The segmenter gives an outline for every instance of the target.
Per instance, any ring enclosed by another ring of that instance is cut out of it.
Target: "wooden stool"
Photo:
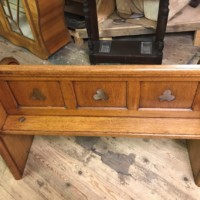
[[[157,23],[157,27],[155,33],[155,37],[150,37],[144,39],[141,37],[140,39],[124,40],[112,40],[114,41],[106,40],[101,40],[99,36],[99,29],[98,22],[97,18],[96,1],[92,0],[84,0],[84,10],[86,22],[86,26],[88,34],[88,39],[89,55],[91,64],[105,63],[109,63],[134,64],[161,64],[163,56],[164,40],[168,18],[169,10],[168,5],[169,7],[169,0],[160,0],[159,10]]]

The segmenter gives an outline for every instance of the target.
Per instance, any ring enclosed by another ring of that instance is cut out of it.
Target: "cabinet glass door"
[[[11,30],[17,33],[30,39],[34,39],[29,23],[27,19],[26,13],[23,6],[22,1],[24,0],[2,0],[0,1],[4,10],[5,17],[6,17],[9,23]]]

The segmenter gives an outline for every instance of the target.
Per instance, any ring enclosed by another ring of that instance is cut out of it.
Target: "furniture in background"
[[[44,0],[0,0],[0,35],[4,37],[10,41],[15,44],[26,48],[39,57],[43,59],[47,59],[51,55],[70,41],[70,36],[65,25],[64,20],[64,0],[50,0],[52,1]]]
[[[84,0],[84,7],[86,23],[89,41],[88,41],[90,61],[93,64],[102,63],[106,63],[139,64],[161,64],[162,62],[164,43],[164,37],[166,29],[168,18],[169,8],[168,10],[169,0],[160,1],[157,25],[156,30],[155,36],[149,37],[144,38],[146,39],[139,39],[133,40],[135,39],[129,40],[131,39],[123,40],[100,40],[97,16],[96,5],[96,1],[92,0]]]
[[[124,13],[130,15],[133,13],[143,13],[146,19],[157,21],[158,15],[159,1],[161,0],[116,0],[117,7],[117,11],[120,13]],[[170,20],[186,6],[189,4],[190,0],[169,0],[170,5],[169,6],[169,13],[168,20]]]
[[[83,13],[83,0],[65,0],[65,7],[64,11],[68,13],[75,14],[81,16],[85,15]]]
[[[144,17],[139,20],[129,19],[125,23],[117,24],[113,23],[113,20],[118,18],[116,11],[114,13],[101,23],[99,23],[99,34],[100,38],[111,38],[118,37],[133,36],[142,35],[155,34],[156,21],[155,22]],[[179,1],[172,0],[170,6],[170,11],[172,18],[168,21],[166,33],[170,33],[191,32],[196,32],[194,39],[195,46],[200,46],[200,41],[198,40],[199,36],[200,24],[200,6],[193,8],[189,5],[185,7],[181,10],[179,10],[179,5],[184,1],[178,0]],[[80,29],[76,29],[70,32],[74,38],[77,45],[82,44],[84,39],[88,38],[87,30],[84,28]],[[173,16],[173,12],[177,14]],[[150,2],[155,2],[153,1],[147,1]]]

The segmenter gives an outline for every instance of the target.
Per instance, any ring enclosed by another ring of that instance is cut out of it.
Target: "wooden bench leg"
[[[194,46],[200,46],[200,30],[198,30],[195,32],[194,41]]]
[[[26,163],[31,145],[33,140],[33,136],[24,136],[6,135],[0,135],[0,152],[1,156],[2,156],[11,172],[15,178],[17,180],[21,179],[23,174]]]
[[[193,173],[195,182],[197,185],[198,186],[200,187],[200,140],[188,140],[188,148],[189,156],[190,160]]]

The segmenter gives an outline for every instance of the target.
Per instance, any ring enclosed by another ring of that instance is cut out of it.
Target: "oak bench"
[[[200,86],[200,66],[196,65],[169,66],[165,65],[136,65],[126,66],[122,65],[110,66],[27,66],[2,65],[0,68],[0,153],[6,162],[15,179],[21,179],[34,135],[55,135],[78,136],[102,136],[166,138],[187,139],[188,143],[188,149],[195,181],[198,186],[200,186]]]

